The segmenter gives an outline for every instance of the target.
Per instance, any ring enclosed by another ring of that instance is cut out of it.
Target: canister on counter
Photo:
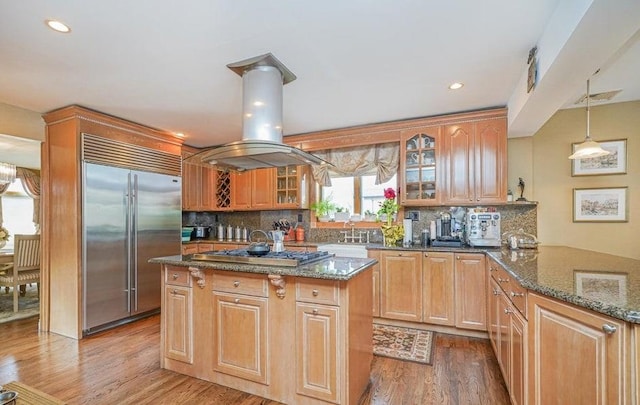
[[[421,247],[425,248],[429,246],[430,244],[430,233],[428,229],[423,229],[421,232]]]
[[[304,232],[305,234],[304,228],[300,227],[298,227],[296,228],[295,237],[296,241],[300,242],[304,241],[304,236],[305,238]]]

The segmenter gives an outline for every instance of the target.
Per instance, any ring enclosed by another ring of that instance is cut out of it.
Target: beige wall
[[[40,141],[44,141],[45,131],[45,125],[40,113],[24,109],[8,104],[0,103],[0,134],[2,134],[31,139]]]
[[[571,143],[583,141],[586,131],[586,117],[584,108],[558,111],[533,137],[509,139],[509,186],[513,187],[520,172],[525,173],[531,168],[533,181],[530,195],[525,189],[525,197],[538,202],[538,238],[544,245],[562,245],[598,251],[633,258],[640,260],[640,159],[640,102],[629,102],[592,107],[591,116],[591,135],[597,141],[627,138],[627,174],[620,175],[571,177],[571,162],[567,157],[571,152]],[[628,187],[628,223],[573,223],[573,188],[605,187]],[[528,157],[527,142],[531,145]]]

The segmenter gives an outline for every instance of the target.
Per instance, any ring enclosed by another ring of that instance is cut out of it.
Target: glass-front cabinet
[[[437,184],[440,180],[439,168],[441,129],[440,125],[403,131],[401,137],[401,153],[400,170],[402,175],[401,204],[406,205],[425,205],[438,204],[441,200],[438,190]]]
[[[288,166],[286,167],[280,167],[276,168],[276,197],[275,206],[278,208],[308,208],[308,191],[309,173],[307,167],[303,166]]]

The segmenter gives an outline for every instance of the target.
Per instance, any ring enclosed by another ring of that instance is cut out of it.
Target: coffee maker
[[[463,243],[460,237],[462,234],[462,225],[450,212],[441,212],[436,220],[436,235],[435,240],[432,241],[432,246],[439,247],[461,247]]]
[[[496,212],[477,212],[470,210],[467,214],[466,222],[467,224],[467,241],[470,246],[495,247],[501,247],[501,227],[500,223],[501,217],[500,213]]]

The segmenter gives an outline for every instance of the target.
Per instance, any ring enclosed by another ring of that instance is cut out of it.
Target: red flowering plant
[[[386,215],[386,224],[382,225],[381,228],[384,238],[384,242],[385,246],[396,246],[397,241],[401,239],[404,235],[404,230],[402,226],[393,224],[393,216],[399,211],[399,206],[396,201],[396,191],[392,188],[388,188],[384,190],[385,200],[380,204],[380,208],[378,211],[378,216]]]

